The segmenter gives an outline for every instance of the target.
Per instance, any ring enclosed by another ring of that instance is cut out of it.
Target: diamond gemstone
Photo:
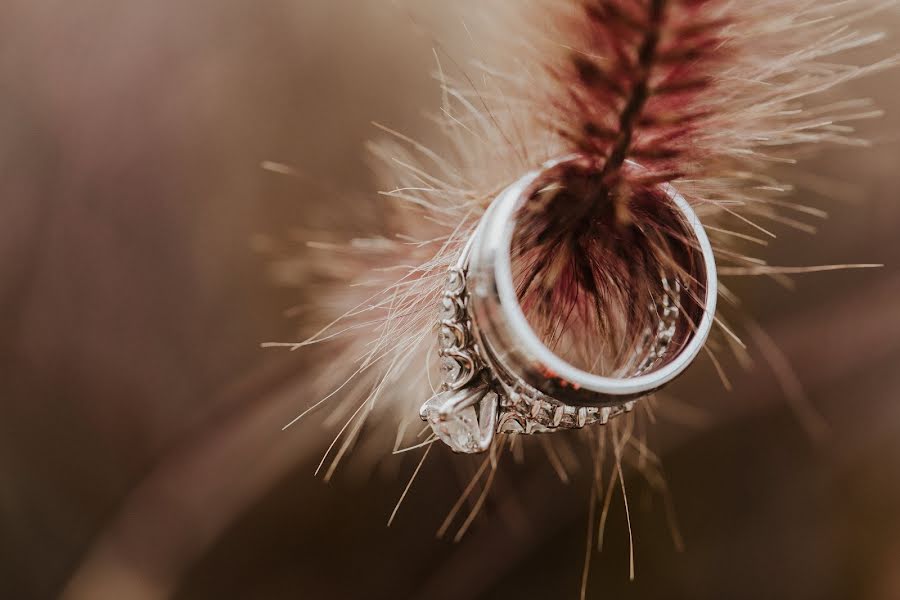
[[[472,406],[448,417],[446,420],[430,419],[434,431],[438,437],[455,451],[470,452],[477,451],[478,428],[475,422],[475,410]]]
[[[456,334],[453,329],[447,326],[442,326],[440,331],[439,338],[440,347],[444,349],[449,349],[457,346],[458,342]]]
[[[451,320],[457,318],[457,305],[455,300],[451,297],[446,296],[442,298],[440,313],[440,317],[444,320]]]
[[[447,281],[445,285],[445,289],[454,293],[459,293],[464,289],[465,281],[460,271],[452,270],[448,273]]]
[[[458,380],[463,368],[457,360],[450,356],[443,356],[441,359],[441,369],[444,375],[445,381],[450,382],[454,382]]]
[[[473,390],[472,394],[478,394],[479,402],[448,415],[440,415],[440,409],[453,392],[444,392],[437,395],[423,405],[421,413],[431,426],[436,436],[455,452],[473,453],[483,451],[489,443],[493,426],[492,411],[496,411],[496,403],[497,397],[496,393]]]

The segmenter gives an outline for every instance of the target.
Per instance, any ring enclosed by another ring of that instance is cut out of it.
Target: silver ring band
[[[450,273],[441,302],[440,343],[445,382],[441,392],[422,406],[421,416],[431,424],[436,434],[456,452],[479,452],[488,448],[495,432],[529,433],[581,427],[594,422],[605,423],[609,418],[631,409],[634,400],[660,389],[684,371],[702,349],[712,325],[718,293],[714,257],[705,231],[687,201],[669,185],[660,187],[689,245],[686,269],[690,274],[691,282],[674,281],[675,301],[667,294],[655,308],[660,320],[656,330],[648,333],[643,362],[624,377],[601,376],[579,369],[552,352],[540,339],[527,320],[518,298],[513,274],[512,245],[518,211],[547,183],[552,181],[562,169],[585,161],[577,155],[551,161],[532,171],[501,192],[486,211]],[[690,296],[699,299],[689,306],[676,300],[682,285],[692,287]],[[691,326],[677,328],[674,322],[680,317],[689,319]]]

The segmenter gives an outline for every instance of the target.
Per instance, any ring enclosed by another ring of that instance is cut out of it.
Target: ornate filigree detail
[[[420,415],[431,424],[435,434],[456,452],[476,452],[485,450],[493,432],[530,434],[580,428],[594,424],[605,424],[611,419],[633,410],[636,401],[632,400],[619,406],[603,407],[571,406],[546,395],[519,381],[506,381],[503,374],[486,367],[488,362],[480,353],[472,332],[467,310],[466,270],[455,267],[450,269],[441,300],[438,333],[440,362],[443,378],[441,392],[423,405]],[[664,356],[676,331],[681,284],[676,281],[673,287],[663,278],[664,294],[657,305],[648,307],[659,316],[655,330],[648,328],[634,360],[640,364],[630,369],[635,377],[654,367]],[[641,349],[650,346],[646,352]]]
[[[529,387],[519,384],[512,387],[503,383],[504,393],[501,398],[501,405],[504,409],[498,423],[498,433],[523,433],[527,434],[549,432],[562,429],[575,429],[594,424],[606,424],[610,419],[634,409],[635,401],[630,401],[621,406],[613,407],[579,407],[564,404]]]
[[[458,390],[468,384],[483,367],[483,363],[473,348],[466,308],[467,298],[465,271],[453,267],[449,272],[441,301],[439,331],[439,352],[443,377],[443,389]]]
[[[474,347],[466,307],[467,303],[466,274],[462,269],[452,268],[449,272],[441,300],[438,336],[440,363],[443,379],[441,391],[423,405],[420,411],[421,417],[429,423],[436,436],[456,452],[467,453],[481,452],[488,448],[495,432],[498,414],[499,398],[497,387],[488,375],[488,371]]]

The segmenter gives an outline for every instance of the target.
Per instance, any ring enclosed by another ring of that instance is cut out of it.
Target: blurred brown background
[[[460,489],[447,452],[434,452],[391,529],[384,525],[418,457],[396,456],[371,473],[350,463],[329,485],[312,476],[329,432],[312,420],[282,434],[281,426],[311,402],[302,385],[309,356],[259,348],[260,341],[295,339],[299,323],[283,315],[305,292],[273,286],[269,256],[255,251],[261,234],[288,240],[292,228],[352,230],[378,221],[362,142],[375,135],[372,119],[426,139],[433,135],[422,115],[439,101],[428,30],[463,61],[470,49],[458,15],[478,9],[474,0],[449,8],[438,2],[414,3],[415,26],[406,10],[381,0],[214,0],[149,2],[6,0],[0,10],[0,598],[389,598],[577,598],[587,515],[586,472],[562,486],[542,459],[511,468],[470,533],[460,544],[434,540],[434,533]],[[686,550],[674,550],[662,502],[633,477],[629,482],[636,541],[637,582],[627,582],[627,535],[620,501],[614,502],[605,550],[594,557],[589,597],[900,599],[900,241],[900,171],[900,71],[854,83],[852,94],[875,98],[890,114],[863,127],[875,148],[827,151],[803,169],[843,180],[823,187],[844,200],[797,196],[831,212],[815,237],[787,232],[768,250],[774,264],[886,263],[883,269],[802,276],[792,293],[762,279],[734,284],[791,361],[832,431],[822,444],[811,442],[765,366],[745,375],[732,364],[736,391],[724,393],[709,365],[698,366],[672,390],[700,416],[689,424],[661,423],[650,438],[663,457]],[[896,51],[899,18],[894,11],[879,20],[895,37],[874,51],[881,57]],[[266,159],[297,166],[300,176],[276,175],[259,167]]]

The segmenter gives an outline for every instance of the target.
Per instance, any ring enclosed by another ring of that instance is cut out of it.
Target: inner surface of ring
[[[605,377],[624,379],[650,374],[671,362],[694,337],[705,308],[707,276],[699,241],[669,186],[656,185],[633,164],[612,183],[592,164],[575,161],[564,163],[544,173],[532,187],[516,213],[511,250],[513,278],[520,305],[533,331],[553,353],[580,370]]]

